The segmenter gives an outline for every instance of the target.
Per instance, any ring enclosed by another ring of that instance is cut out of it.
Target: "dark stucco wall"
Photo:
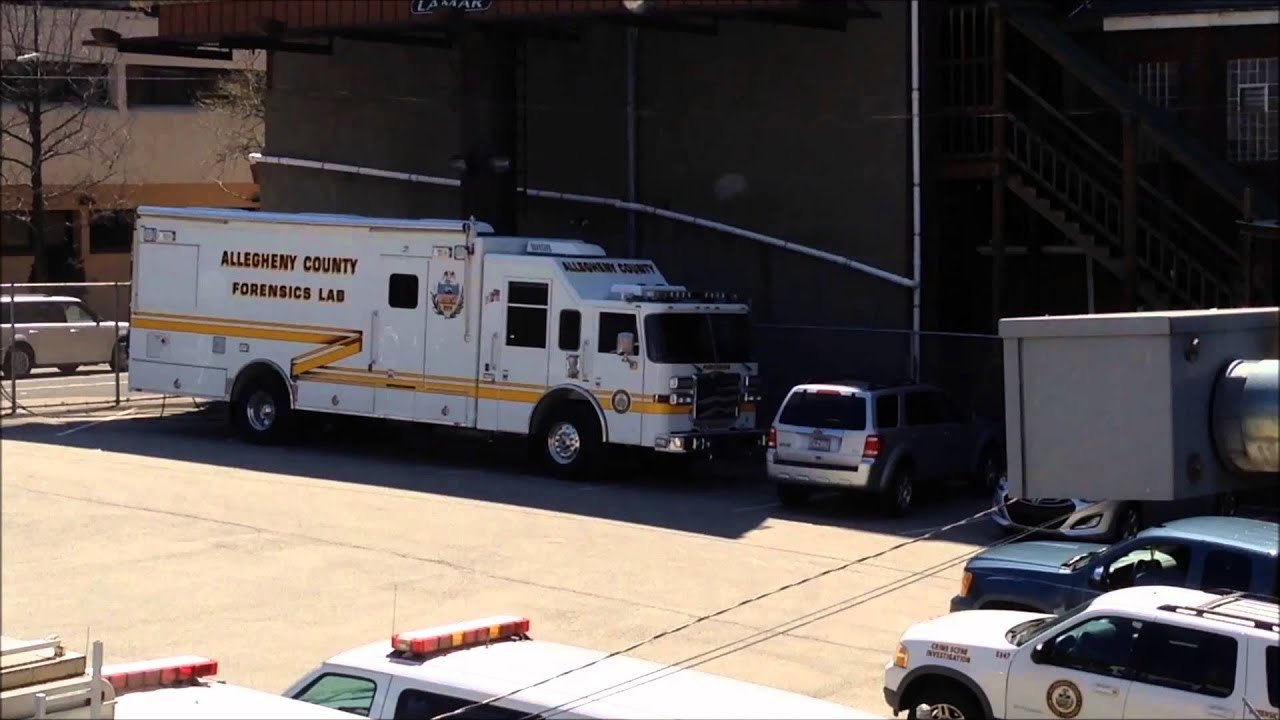
[[[722,22],[715,36],[643,30],[638,39],[638,146],[640,202],[769,235],[854,259],[905,277],[911,275],[909,68],[907,3],[871,2],[882,18],[850,21],[846,32],[733,21]],[[650,216],[640,217],[639,254],[655,259],[673,282],[704,288],[740,291],[752,296],[764,360],[778,388],[802,378],[833,373],[893,378],[907,374],[906,335],[776,328],[772,325],[910,327],[910,291],[849,269],[718,231]],[[457,51],[339,42],[332,57],[277,54],[272,61],[265,153],[451,177],[448,161],[458,150]],[[625,29],[603,25],[584,29],[578,41],[528,39],[526,105],[520,166],[521,182],[531,188],[621,198],[626,192]],[[460,211],[457,190],[299,169],[260,167],[264,210],[456,217]],[[529,197],[520,214],[521,234],[581,237],[626,254],[626,216],[615,209]]]

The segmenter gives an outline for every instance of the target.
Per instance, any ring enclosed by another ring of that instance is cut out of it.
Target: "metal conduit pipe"
[[[582,194],[517,188],[528,196],[609,207],[625,211],[637,212],[710,229],[751,240],[861,272],[905,288],[914,289],[919,284],[915,281],[833,253],[801,245],[775,237],[737,227],[639,203]],[[289,166],[459,188],[461,183],[459,179],[376,169],[346,164],[316,161],[251,153],[249,162]]]
[[[1230,470],[1240,473],[1280,473],[1280,359],[1263,360],[1235,360],[1222,372],[1214,386],[1211,415],[1212,434],[1222,463]]]

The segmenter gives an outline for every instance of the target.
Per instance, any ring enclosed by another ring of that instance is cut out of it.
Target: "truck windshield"
[[[658,313],[645,317],[645,330],[648,359],[653,362],[669,364],[750,362],[754,360],[748,316],[744,313]]]

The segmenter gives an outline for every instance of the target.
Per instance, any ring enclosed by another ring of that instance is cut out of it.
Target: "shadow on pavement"
[[[193,411],[188,400],[169,402],[160,416],[160,403],[152,402],[145,416],[114,419],[67,434],[66,429],[91,420],[79,419],[67,424],[22,423],[4,427],[4,439],[114,452],[255,471],[422,492],[465,499],[514,505],[726,538],[737,538],[775,518],[912,538],[985,509],[988,501],[945,494],[923,505],[908,518],[890,519],[878,515],[870,498],[840,495],[815,498],[811,506],[795,511],[779,507],[758,463],[735,461],[698,463],[687,469],[674,468],[648,453],[613,453],[598,476],[582,482],[565,481],[534,474],[521,442],[507,439],[489,440],[434,427],[344,418],[308,418],[305,439],[277,447],[256,446],[234,438],[227,427],[226,406],[218,402]],[[998,532],[984,519],[948,532],[943,539],[984,545],[998,538]]]

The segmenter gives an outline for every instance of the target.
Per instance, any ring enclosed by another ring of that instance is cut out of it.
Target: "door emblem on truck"
[[[462,310],[463,304],[462,286],[457,282],[455,273],[451,271],[445,271],[436,286],[436,290],[432,295],[431,299],[433,307],[436,313],[447,319],[455,318]]]
[[[611,397],[611,406],[618,414],[624,414],[628,412],[632,404],[632,400],[628,392],[624,390],[616,390]]]
[[[1046,700],[1050,711],[1057,717],[1067,719],[1075,718],[1082,710],[1082,696],[1078,687],[1072,682],[1068,680],[1058,680],[1051,684],[1046,693]]]

